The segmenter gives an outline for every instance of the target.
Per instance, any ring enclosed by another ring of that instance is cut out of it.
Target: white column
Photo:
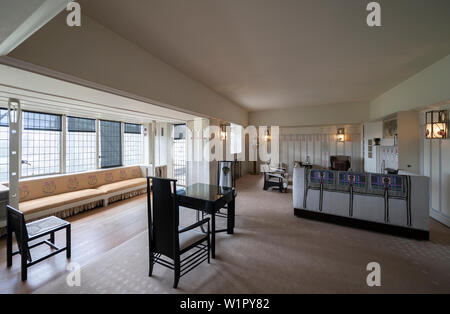
[[[18,209],[19,205],[20,196],[19,189],[19,173],[21,165],[20,154],[20,142],[21,126],[22,122],[21,115],[22,111],[21,110],[20,101],[16,99],[9,99],[8,106],[9,135],[9,202],[10,206]]]

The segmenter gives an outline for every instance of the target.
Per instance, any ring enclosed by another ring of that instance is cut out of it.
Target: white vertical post
[[[61,119],[61,125],[62,131],[61,129],[60,146],[60,173],[64,174],[67,172],[66,165],[66,159],[67,161],[66,155],[66,151],[67,143],[66,145],[67,137],[67,126],[66,128],[67,122],[67,116],[62,114]]]
[[[101,164],[100,163],[100,157],[101,159],[100,150],[100,123],[99,119],[96,119],[96,158],[96,168],[99,169],[100,169]]]
[[[20,139],[21,121],[22,123],[21,115],[22,111],[21,110],[20,101],[17,99],[9,99],[8,104],[8,111],[9,133],[9,202],[10,206],[18,209],[20,196],[19,189],[19,172],[21,164],[20,155]]]
[[[125,153],[124,146],[124,135],[125,123],[123,122],[121,122],[121,166],[124,166],[124,160],[125,162],[124,153]]]

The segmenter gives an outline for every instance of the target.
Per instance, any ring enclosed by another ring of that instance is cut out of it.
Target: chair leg
[[[7,232],[7,267],[11,267],[12,265],[12,233],[9,229]]]
[[[180,258],[179,256],[174,259],[174,281],[173,288],[176,289],[178,285],[180,277]]]
[[[210,226],[208,221],[208,226],[207,233],[208,231],[207,242],[207,251],[208,249],[207,260],[208,264],[210,264]]]
[[[71,225],[68,225],[66,229],[66,255],[68,259],[71,258]]]
[[[22,281],[26,281],[27,279],[27,258],[26,253],[22,251],[21,253],[20,251],[21,259],[21,277]]]
[[[55,244],[55,234],[53,231],[50,235],[50,239],[49,239],[51,243]]]
[[[153,272],[154,263],[154,259],[152,251],[151,253],[150,251],[149,260],[150,258],[149,263],[149,277],[151,277]]]

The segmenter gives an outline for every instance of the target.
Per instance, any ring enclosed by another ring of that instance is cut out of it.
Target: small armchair
[[[21,254],[21,275],[23,281],[27,280],[27,269],[32,266],[57,254],[65,251],[68,259],[71,255],[71,227],[70,223],[54,216],[49,217],[31,222],[26,225],[24,215],[21,211],[7,205],[7,267],[12,267],[13,255]],[[30,249],[44,244],[50,246],[54,251],[36,260],[32,259]],[[55,232],[66,228],[66,246],[62,248],[55,246]],[[50,239],[41,241],[29,246],[29,242],[49,235]],[[13,252],[13,235],[15,233],[18,247],[18,251]]]
[[[287,191],[288,183],[288,177],[287,166],[281,162],[279,165],[273,165],[269,164],[261,165],[261,170],[264,174],[264,185],[263,190],[267,190],[271,187],[277,187],[280,192]]]

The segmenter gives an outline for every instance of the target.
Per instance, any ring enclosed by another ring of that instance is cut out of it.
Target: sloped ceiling
[[[327,104],[366,103],[450,53],[450,0],[410,0],[380,1],[382,12],[382,27],[371,28],[366,25],[366,5],[371,1],[353,0],[340,1],[332,0],[158,0],[81,0],[82,12],[98,22],[188,75],[251,111]]]

